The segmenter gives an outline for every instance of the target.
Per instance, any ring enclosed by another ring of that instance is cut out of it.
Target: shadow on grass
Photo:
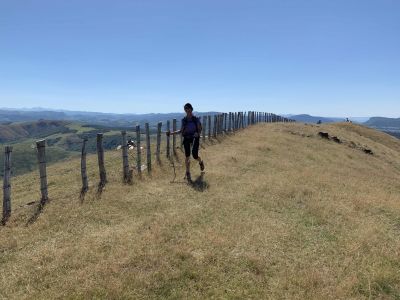
[[[5,215],[1,220],[1,225],[4,226],[5,226],[10,217],[10,214],[9,213]]]
[[[101,199],[102,193],[105,187],[106,183],[107,182],[102,182],[100,181],[98,185],[97,191],[96,193],[96,197],[97,199]]]
[[[85,196],[88,191],[88,189],[84,188],[82,188],[80,192],[80,196],[79,198],[81,203],[85,202],[84,201]]]
[[[34,223],[36,221],[43,210],[46,204],[48,203],[49,199],[41,199],[41,200],[34,213],[29,219],[26,224],[26,226],[27,226]]]
[[[209,188],[209,184],[204,180],[204,173],[201,173],[201,175],[197,177],[194,181],[191,182],[190,186],[195,190],[201,192],[203,192]]]

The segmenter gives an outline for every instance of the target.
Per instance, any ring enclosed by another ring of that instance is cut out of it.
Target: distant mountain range
[[[119,114],[111,113],[89,112],[45,109],[39,108],[10,109],[8,108],[0,108],[0,123],[4,124],[18,122],[45,120],[57,120],[81,122],[88,124],[104,125],[108,127],[112,126],[116,127],[127,126],[132,126],[137,123],[143,124],[147,122],[154,124],[160,121],[170,120],[175,118],[179,120],[183,117],[184,113],[161,113],[139,114]],[[400,130],[400,118],[396,118],[374,117],[370,118],[366,117],[349,117],[353,122],[362,123],[368,126],[383,130],[389,131],[393,130],[396,131]],[[306,114],[299,114],[295,115],[283,115],[299,122],[310,123],[316,123],[320,121],[323,123],[340,122],[345,121],[345,118],[313,116]],[[217,112],[195,112],[199,116],[218,113]]]

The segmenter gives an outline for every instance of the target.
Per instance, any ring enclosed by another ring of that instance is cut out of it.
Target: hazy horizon
[[[41,111],[70,112],[98,113],[101,114],[115,114],[119,115],[128,114],[138,115],[151,114],[184,114],[184,111],[157,112],[152,112],[136,113],[134,112],[116,113],[111,112],[93,111],[70,110],[53,108],[37,107],[25,107],[21,108],[9,107],[0,107],[0,110],[21,111],[36,111],[40,112]],[[345,118],[362,119],[366,119],[374,117],[386,117],[384,116],[373,115],[369,116],[347,116],[325,115],[312,115],[308,113],[278,113],[267,111],[266,112],[274,113],[278,115],[287,116],[305,115],[309,115],[314,117],[333,118]],[[200,113],[213,112],[223,112],[214,110],[210,111],[199,111],[195,111]],[[243,109],[238,111],[244,111]]]

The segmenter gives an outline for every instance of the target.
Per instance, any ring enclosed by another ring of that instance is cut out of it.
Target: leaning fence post
[[[121,131],[122,137],[122,152],[123,170],[123,174],[124,182],[126,183],[131,181],[131,178],[129,170],[128,150],[128,146],[126,138],[126,131]]]
[[[86,166],[86,156],[87,152],[86,148],[86,144],[88,140],[88,139],[86,136],[83,140],[81,152],[81,171],[82,185],[81,194],[83,194],[87,192],[88,190],[88,182]]]
[[[173,152],[172,150],[173,155],[176,155],[176,137],[175,133],[172,137],[172,144]],[[177,121],[174,117],[172,124],[172,130],[174,133],[177,129]]]
[[[157,136],[156,157],[157,161],[159,164],[161,160],[160,159],[161,140],[161,136],[162,122],[158,122],[157,131]]]
[[[136,126],[136,139],[137,157],[137,162],[136,160],[137,167],[137,171],[139,176],[141,176],[141,139],[140,126],[138,123]]]
[[[147,166],[148,172],[150,175],[151,171],[151,149],[150,138],[150,134],[149,123],[145,123],[146,139],[147,157]]]
[[[97,145],[98,163],[99,167],[100,181],[99,185],[100,187],[104,187],[107,181],[106,176],[106,172],[104,164],[104,156],[103,143],[102,138],[103,140],[103,135],[102,133],[98,133],[97,136]]]
[[[7,221],[11,214],[11,159],[12,147],[10,146],[5,146],[4,167],[3,188],[3,218],[2,220],[3,224]]]
[[[167,139],[166,143],[167,141],[166,148],[166,154],[167,158],[170,158],[170,135],[167,135]],[[167,132],[170,132],[170,122],[171,121],[167,120]]]
[[[45,147],[46,141],[44,140],[40,140],[36,142],[38,154],[39,169],[41,186],[41,203],[43,204],[47,202],[48,198],[47,182],[46,163]]]

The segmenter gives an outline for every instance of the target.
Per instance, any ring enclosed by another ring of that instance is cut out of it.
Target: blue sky
[[[198,111],[215,111],[256,110],[278,113],[306,113],[325,116],[375,116],[400,117],[400,1],[396,0],[263,0],[165,1],[42,0],[0,0],[0,107],[41,107],[123,113],[172,112],[181,111],[184,103],[189,100]]]

